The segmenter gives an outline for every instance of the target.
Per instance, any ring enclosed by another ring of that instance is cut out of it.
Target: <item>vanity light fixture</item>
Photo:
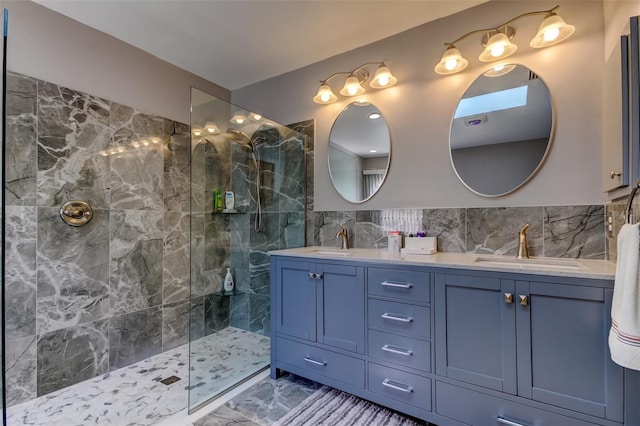
[[[192,134],[197,137],[201,136],[203,133],[203,129],[199,126],[192,126]]]
[[[313,99],[314,102],[320,104],[329,104],[335,102],[338,98],[333,92],[327,81],[339,75],[348,75],[342,88],[339,92],[342,96],[355,96],[360,95],[365,92],[365,88],[361,85],[370,78],[370,73],[366,68],[371,65],[378,65],[378,66],[369,84],[371,88],[380,89],[390,87],[397,83],[397,79],[391,72],[386,64],[386,60],[381,62],[371,62],[363,64],[351,71],[341,72],[336,72],[325,79],[320,81],[320,87]]]
[[[566,39],[574,33],[575,27],[566,23],[562,18],[554,12],[560,7],[556,6],[548,10],[528,12],[515,17],[500,25],[493,28],[474,30],[458,38],[452,42],[444,43],[447,48],[438,64],[434,68],[436,73],[443,75],[452,74],[464,70],[469,63],[462,55],[455,44],[473,35],[480,33],[484,34],[481,43],[484,48],[478,59],[483,62],[490,62],[503,59],[513,54],[518,48],[512,41],[517,31],[509,25],[524,17],[539,15],[546,15],[539,27],[537,33],[531,41],[530,46],[534,48],[542,48],[556,44]]]

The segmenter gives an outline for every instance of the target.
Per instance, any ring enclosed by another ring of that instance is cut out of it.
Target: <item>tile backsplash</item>
[[[360,248],[378,248],[387,247],[387,233],[392,230],[398,230],[408,234],[423,230],[429,236],[437,236],[439,252],[468,252],[511,256],[516,255],[519,230],[526,224],[531,225],[527,231],[529,254],[535,256],[593,259],[606,259],[605,205],[568,206],[417,209],[394,209],[355,211],[314,211],[313,245],[330,246],[339,246],[340,242],[336,237],[339,224],[348,228],[351,247]]]

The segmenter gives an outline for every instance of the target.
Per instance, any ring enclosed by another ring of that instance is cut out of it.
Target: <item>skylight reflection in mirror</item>
[[[458,118],[519,107],[527,105],[527,101],[528,85],[508,89],[467,98],[461,99],[455,112],[454,118]]]

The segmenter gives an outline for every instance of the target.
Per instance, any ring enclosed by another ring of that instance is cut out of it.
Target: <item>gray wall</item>
[[[231,94],[233,102],[264,113],[283,123],[316,118],[315,210],[379,209],[389,207],[445,207],[604,204],[601,180],[601,83],[603,41],[603,2],[513,2],[493,1],[300,69],[235,91]],[[448,144],[450,122],[458,100],[479,73],[491,67],[476,60],[481,51],[480,37],[472,37],[457,44],[471,64],[464,72],[446,77],[437,75],[433,69],[443,53],[443,43],[455,39],[473,29],[490,27],[525,12],[550,8],[560,3],[559,13],[568,22],[576,26],[576,32],[569,40],[550,48],[539,50],[530,48],[528,44],[542,19],[530,16],[515,23],[518,50],[510,61],[530,67],[546,82],[551,92],[557,126],[552,149],[540,173],[526,186],[512,194],[498,199],[481,198],[470,191],[457,179],[450,162]],[[355,206],[344,201],[333,188],[326,165],[327,143],[332,123],[350,100],[342,98],[335,104],[324,106],[311,102],[320,80],[337,71],[351,70],[364,62],[388,59],[388,64],[400,82],[392,88],[376,92],[368,88],[364,97],[375,104],[385,116],[390,128],[393,154],[389,174],[380,192],[369,201]]]
[[[190,98],[190,85],[226,100],[230,97],[229,91],[215,84],[161,60],[139,49],[32,2],[24,0],[1,0],[0,6],[9,9],[8,69],[17,72],[119,102],[145,112],[155,114],[189,124]]]

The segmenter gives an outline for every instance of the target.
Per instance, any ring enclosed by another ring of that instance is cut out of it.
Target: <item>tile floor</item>
[[[187,407],[190,387],[191,405],[197,404],[235,383],[238,376],[253,375],[269,364],[270,346],[268,337],[230,327],[219,332],[198,340],[192,344],[192,385],[189,387],[189,344],[185,345],[112,372],[11,407],[7,409],[7,426],[34,425],[45,425],[84,426],[89,425],[144,426],[157,424]],[[175,375],[182,379],[170,385],[161,384],[160,380]]]

